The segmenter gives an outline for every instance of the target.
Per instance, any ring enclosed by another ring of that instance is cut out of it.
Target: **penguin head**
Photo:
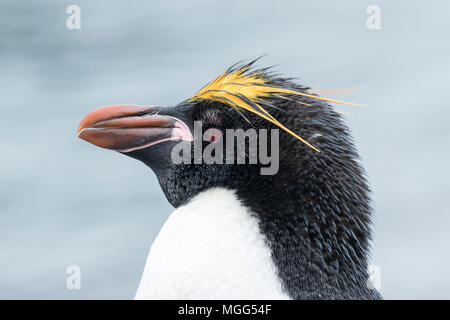
[[[299,157],[304,160],[318,157],[320,153],[319,147],[314,145],[323,132],[316,130],[319,125],[316,118],[318,108],[323,110],[319,114],[334,113],[328,105],[316,103],[330,100],[308,93],[307,88],[296,85],[291,80],[274,75],[268,68],[252,69],[253,60],[250,64],[233,66],[200,90],[191,98],[171,107],[121,105],[102,107],[90,113],[83,119],[78,128],[78,137],[100,147],[117,151],[141,161],[150,167],[156,174],[163,191],[169,202],[176,207],[184,203],[203,190],[215,187],[224,187],[237,190],[260,186],[274,179],[282,165],[284,179],[290,177],[289,167],[300,165]]]
[[[257,156],[250,164],[250,143],[258,143],[258,128],[268,128],[256,117],[249,116],[245,118],[221,102],[211,101],[185,101],[175,106],[167,107],[120,105],[108,106],[100,108],[87,115],[78,128],[78,137],[97,146],[113,150],[141,161],[153,170],[168,201],[176,207],[184,203],[200,191],[215,187],[235,188],[244,177],[254,180],[262,166]],[[232,149],[226,146],[231,138],[234,142]],[[269,132],[268,143],[271,137]]]

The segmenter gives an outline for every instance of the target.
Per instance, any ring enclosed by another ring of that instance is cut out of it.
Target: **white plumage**
[[[258,222],[251,212],[239,202],[233,191],[220,188],[215,188],[200,193],[187,204],[176,209],[165,223],[151,248],[135,299],[290,299],[283,290],[271,258],[271,252],[258,227]]]

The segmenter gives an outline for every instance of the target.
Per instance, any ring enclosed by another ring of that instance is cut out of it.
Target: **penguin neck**
[[[370,233],[370,207],[367,187],[362,170],[357,162],[351,159],[345,159],[344,163],[323,154],[303,158],[302,163],[293,164],[289,159],[280,164],[280,172],[275,176],[259,176],[256,188],[254,183],[241,186],[237,193],[242,202],[257,214],[262,232],[266,237],[272,252],[272,257],[277,268],[279,276],[288,292],[294,299],[341,298],[347,299],[377,297],[377,293],[367,288],[367,253],[369,249]]]

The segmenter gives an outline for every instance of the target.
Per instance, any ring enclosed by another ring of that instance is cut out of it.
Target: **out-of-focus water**
[[[76,127],[85,114],[98,106],[121,103],[171,105],[191,96],[203,85],[236,61],[268,53],[259,65],[281,64],[276,69],[289,76],[298,76],[301,83],[323,89],[357,87],[356,91],[331,97],[367,104],[368,108],[340,107],[351,114],[346,117],[361,154],[373,189],[375,233],[372,262],[381,267],[382,291],[385,298],[450,298],[450,216],[447,201],[450,193],[449,108],[447,100],[450,69],[448,36],[450,31],[449,4],[441,1],[250,1],[164,1],[21,1],[3,0],[0,4],[0,142],[1,149],[0,182],[0,298],[87,298],[132,298],[137,287],[148,250],[160,227],[171,211],[152,172],[141,163],[113,152],[94,147],[76,138]],[[71,3],[81,6],[81,30],[67,30],[65,10]],[[65,268],[73,264],[81,267],[81,290],[67,290]],[[371,3],[381,7],[381,30],[368,30],[366,9]]]

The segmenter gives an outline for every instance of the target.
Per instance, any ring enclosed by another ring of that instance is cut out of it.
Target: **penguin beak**
[[[116,105],[99,108],[90,113],[83,119],[78,128],[77,133],[78,137],[100,147],[122,152],[128,152],[149,147],[162,142],[178,140],[192,141],[193,139],[191,132],[187,125],[181,120],[171,116],[167,116],[158,114],[160,109],[153,106]]]

